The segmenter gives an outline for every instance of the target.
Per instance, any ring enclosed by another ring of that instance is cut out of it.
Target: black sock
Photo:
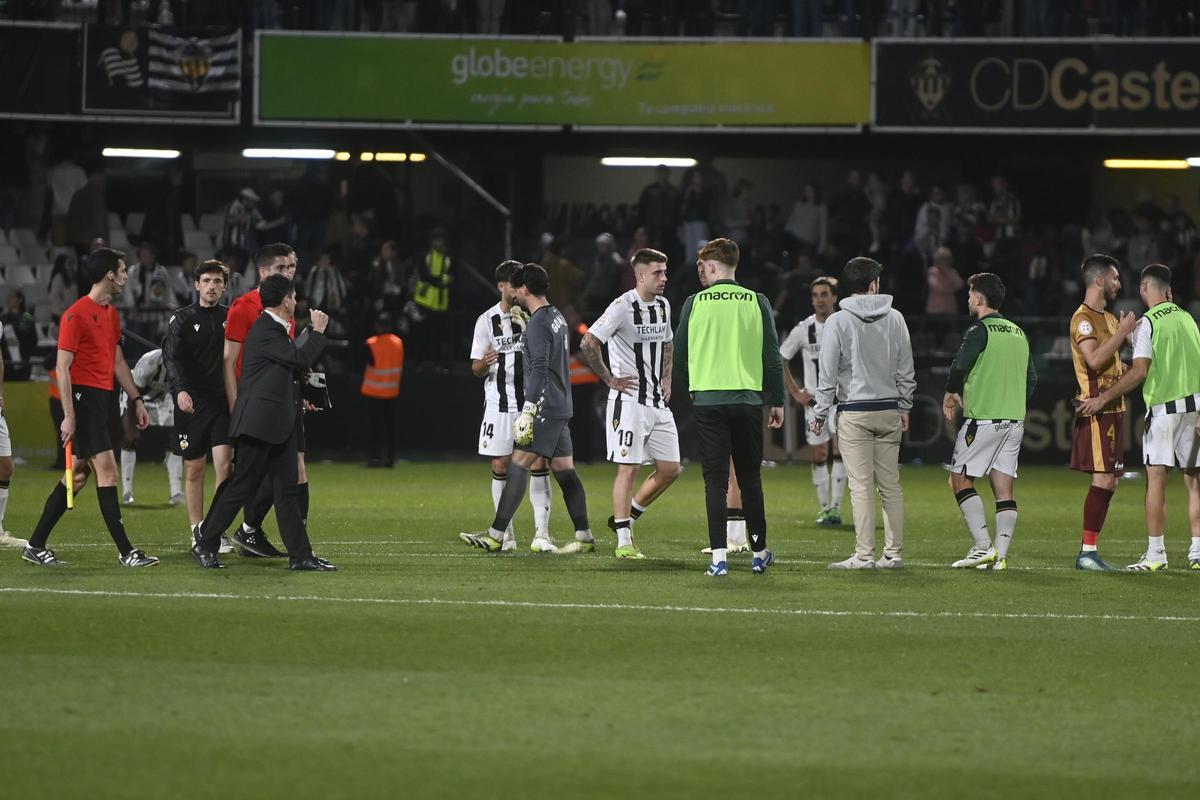
[[[641,517],[645,510],[637,507],[636,504],[631,504],[631,510],[630,514],[632,520],[637,520]]]
[[[741,521],[745,520],[743,508],[729,508],[727,512],[727,521]]]
[[[307,522],[309,514],[309,504],[310,500],[309,489],[309,484],[305,482],[297,485],[297,495],[300,514],[302,522],[307,526]]]
[[[124,528],[118,501],[118,495],[116,486],[104,487],[97,486],[97,495],[101,512],[111,537],[119,552],[122,557],[133,549]]]
[[[574,468],[554,472],[555,477],[560,486],[568,513],[577,531],[590,530],[586,501],[586,492]]]
[[[45,547],[49,536],[54,527],[67,510],[67,491],[65,486],[60,480],[46,500],[43,511],[34,532],[29,541],[30,548],[40,549]]]
[[[506,483],[498,502],[496,513],[491,528],[502,533],[506,530],[526,494],[530,472],[514,462],[509,464]]]

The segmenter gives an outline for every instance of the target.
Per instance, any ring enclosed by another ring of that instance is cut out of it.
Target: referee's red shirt
[[[236,299],[228,312],[225,330],[225,336],[227,340],[243,343],[251,328],[263,311],[262,299],[257,287]],[[235,375],[239,380],[241,374],[244,354],[244,349],[239,352],[235,368]],[[289,334],[294,340],[296,324],[294,319],[289,322]]]
[[[121,326],[118,311],[110,304],[101,306],[86,294],[69,307],[62,317],[57,345],[59,349],[72,352],[75,356],[70,369],[71,385],[87,386],[108,391],[114,390],[115,362],[115,352],[121,338]]]

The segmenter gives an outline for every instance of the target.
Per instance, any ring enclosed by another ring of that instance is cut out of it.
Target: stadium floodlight
[[[326,160],[335,158],[335,151],[330,149],[294,148],[245,148],[242,152],[243,157],[248,158],[304,159],[317,160]]]
[[[1104,167],[1111,169],[1173,170],[1189,169],[1190,160],[1178,159],[1145,159],[1123,158],[1104,159]]]
[[[349,152],[344,151],[340,151],[336,153],[335,158],[338,161],[346,161],[350,160],[351,156]]]
[[[1200,157],[1190,157],[1186,160],[1188,165],[1192,167],[1200,168]]]
[[[365,162],[369,162],[374,160],[374,152],[362,152],[359,157],[361,161]]]
[[[408,154],[403,152],[376,152],[374,155],[374,160],[382,162],[405,162],[408,158]]]
[[[426,160],[426,153],[414,152],[409,154],[409,161],[415,163],[422,162]]]
[[[103,157],[120,158],[139,158],[172,159],[178,158],[181,154],[179,150],[165,149],[105,147],[102,151]]]
[[[623,167],[654,167],[661,166],[685,168],[694,167],[697,163],[696,159],[681,157],[635,157],[612,156],[601,158],[601,162],[604,166]]]

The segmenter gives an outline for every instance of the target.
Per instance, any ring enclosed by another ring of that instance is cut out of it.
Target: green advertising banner
[[[504,39],[263,33],[259,39],[257,100],[258,122],[324,121],[366,124],[434,123],[635,126],[838,126],[865,124],[869,118],[869,45],[856,41],[574,42]]]

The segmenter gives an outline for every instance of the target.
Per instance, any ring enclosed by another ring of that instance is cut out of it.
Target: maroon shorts
[[[1125,412],[1117,412],[1088,417],[1077,417],[1074,426],[1072,450],[1070,469],[1092,473],[1121,473],[1124,469],[1124,428]]]

